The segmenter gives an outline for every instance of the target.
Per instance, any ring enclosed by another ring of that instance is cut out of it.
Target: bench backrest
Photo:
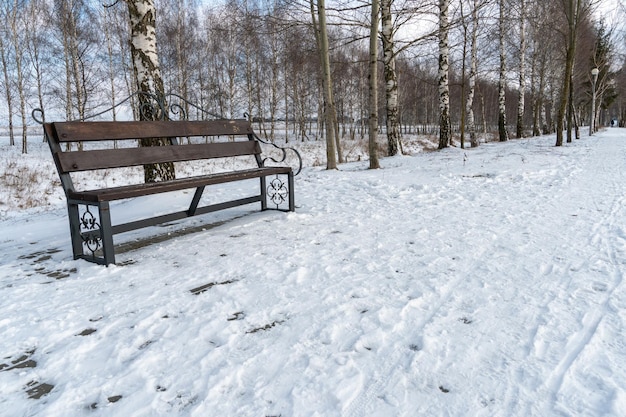
[[[63,188],[66,194],[75,189],[71,173],[117,168],[134,167],[149,164],[203,160],[219,158],[248,156],[252,158],[251,164],[259,167],[263,166],[260,145],[248,120],[217,120],[215,121],[134,121],[62,122],[44,123],[44,129]],[[175,143],[186,143],[164,146],[139,147],[137,141],[144,139],[158,139],[165,138]],[[83,143],[83,150],[77,150],[77,145],[66,150],[66,144]]]
[[[251,124],[245,120],[222,120],[217,121],[144,121],[98,122],[57,122],[43,124],[59,174],[92,170],[137,166],[155,163],[176,162],[250,155],[256,156],[259,164],[261,149],[259,143],[255,140]],[[63,144],[83,142],[120,141],[160,138],[173,139],[195,137],[216,137],[214,136],[234,137],[243,137],[248,140],[190,144],[170,146],[129,147],[102,149],[63,151]]]

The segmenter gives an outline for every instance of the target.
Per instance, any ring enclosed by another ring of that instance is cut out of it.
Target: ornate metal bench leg
[[[289,203],[289,211],[295,211],[295,205],[294,184],[294,177],[293,172],[288,173]]]
[[[115,257],[113,241],[113,236],[110,213],[109,202],[102,202],[99,207],[100,223],[100,233],[102,241],[103,256],[105,266],[115,262]]]
[[[261,210],[263,211],[267,210],[267,191],[266,178],[267,177],[264,176],[260,177],[261,198]]]
[[[83,243],[83,239],[81,235],[81,219],[79,211],[78,204],[70,202],[68,202],[68,214],[70,226],[70,230],[73,254],[74,259],[77,259],[84,255]]]
[[[81,258],[95,263],[108,265],[115,262],[110,213],[108,202],[104,202],[94,206],[85,203],[81,201],[70,201],[68,203],[68,209],[70,225],[70,229],[74,259]],[[80,206],[84,207],[84,210],[79,209]],[[100,250],[102,254],[100,257]]]

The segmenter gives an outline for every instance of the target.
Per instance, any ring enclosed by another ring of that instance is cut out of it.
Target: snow
[[[296,213],[261,212],[253,205],[208,215],[188,222],[119,236],[119,244],[138,245],[117,255],[118,265],[106,267],[72,259],[66,214],[59,185],[32,188],[48,194],[46,207],[14,210],[16,196],[4,188],[0,208],[0,416],[347,416],[626,416],[626,292],[622,281],[626,265],[626,129],[611,128],[556,149],[554,136],[485,144],[476,149],[450,149],[382,159],[383,170],[367,170],[367,161],[344,164],[336,172],[309,166],[296,178]],[[45,144],[32,144],[30,156],[21,158],[47,182],[55,177]],[[172,196],[156,196],[149,200],[124,202],[119,214],[173,204]],[[214,283],[197,295],[189,290]],[[233,184],[226,192],[239,192],[243,185]],[[11,153],[3,143],[1,154]],[[151,244],[140,244],[151,235]]]

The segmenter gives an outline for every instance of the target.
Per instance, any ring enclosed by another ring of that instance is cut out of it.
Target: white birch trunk
[[[164,101],[164,87],[161,75],[157,51],[156,34],[156,9],[153,0],[126,0],[128,6],[131,29],[131,53],[133,60],[133,67],[138,90],[140,93],[139,102],[143,109],[139,112],[141,120],[152,120],[167,119],[167,105]],[[165,163],[163,164],[152,164],[144,166],[144,172],[145,182],[156,182],[175,178],[175,172],[173,163]],[[141,139],[140,146],[161,146],[170,144],[169,140],[159,139]],[[154,102],[150,100],[147,95],[157,97],[165,107],[154,107]]]
[[[44,83],[43,79],[44,71],[44,63],[41,54],[41,50],[45,48],[45,45],[41,45],[42,29],[39,25],[33,25],[34,27],[26,33],[27,41],[27,50],[34,74],[36,90],[37,90],[37,104],[39,109],[44,109],[43,96],[43,87]],[[31,23],[37,21],[37,17],[41,12],[43,5],[38,1],[31,1],[28,8],[28,18]],[[45,112],[43,115],[43,121],[45,121]],[[45,142],[46,139],[44,134],[43,141]]]
[[[63,36],[63,55],[65,70],[65,100],[66,98],[65,106],[66,120],[70,120],[74,118],[72,113],[72,85],[71,81],[72,77],[71,67],[70,50],[67,34],[64,31]],[[69,142],[66,146],[70,146]]]
[[[114,65],[114,58],[112,37],[110,27],[110,25],[104,25],[104,32],[107,52],[108,74],[110,87],[111,97],[112,118],[114,122],[117,118],[117,112],[115,107],[116,101],[116,73]],[[110,9],[106,8],[103,8],[101,17],[105,19],[109,17]]]
[[[9,141],[10,146],[14,146],[15,142],[13,124],[13,106],[11,86],[9,81],[8,66],[8,61],[6,52],[6,47],[5,42],[1,33],[0,34],[0,63],[2,63],[3,70],[4,84],[4,90],[8,113]]]
[[[376,145],[378,130],[378,108],[377,79],[378,32],[379,20],[379,0],[372,0],[370,35],[369,66],[369,116],[368,120],[369,140],[369,155],[370,159],[369,168],[374,169],[380,168],[377,152],[377,145]]]
[[[473,0],[472,21],[471,43],[470,50],[470,70],[468,84],[468,91],[466,103],[467,126],[470,136],[471,147],[475,147],[479,146],[479,143],[476,132],[476,126],[473,105],[477,75],[477,45],[478,23],[478,11],[477,0]]]
[[[270,95],[268,104],[270,116],[270,141],[274,142],[275,130],[275,122],[277,115],[279,96],[278,92],[279,82],[278,78],[280,73],[279,69],[280,49],[279,40],[278,36],[274,30],[270,30],[269,40],[270,44]]]
[[[530,87],[531,103],[532,125],[532,136],[539,136],[539,121],[538,117],[539,113],[539,106],[538,108],[539,98],[537,92],[538,85],[537,84],[537,70],[538,60],[537,53],[531,54],[530,71]],[[533,47],[536,47],[536,43],[533,38]]]
[[[505,39],[505,4],[504,0],[499,0],[499,42],[500,64],[498,88],[498,97],[499,115],[498,119],[499,141],[508,141],[508,136],[506,114],[506,55],[504,37]]]
[[[70,56],[72,67],[72,72],[76,102],[76,107],[78,115],[81,120],[85,115],[85,100],[84,87],[82,82],[81,69],[81,63],[79,55],[78,37],[76,16],[74,12],[73,0],[70,3],[68,13],[68,21],[69,27],[67,28],[69,32],[68,36],[69,40]],[[79,149],[82,149],[82,143],[79,143]]]
[[[22,31],[21,27],[18,28],[18,14],[19,6],[17,0],[13,1],[13,10],[11,11],[10,28],[14,54],[16,82],[16,86],[19,98],[19,105],[22,128],[22,153],[26,154],[28,152],[27,141],[26,106],[25,86],[24,67],[24,60],[23,39],[21,35]]]
[[[131,27],[131,52],[133,60],[133,67],[137,84],[138,91],[158,95],[163,95],[164,88],[157,51],[156,36],[156,10],[153,0],[127,0],[129,11]],[[156,119],[162,115],[154,115]]]
[[[388,155],[391,156],[398,154],[401,150],[400,133],[398,122],[398,85],[397,76],[395,64],[393,24],[391,6],[393,0],[381,0],[380,6],[382,26],[381,35],[382,35],[383,59],[385,83],[386,103],[386,111],[387,115],[386,120],[388,148]]]
[[[525,78],[526,38],[526,0],[520,0],[520,47],[519,70],[519,90],[518,97],[517,120],[516,138],[522,138],[524,135],[524,123],[525,101],[525,89],[526,85]]]
[[[448,13],[450,0],[439,0],[440,13],[439,18],[439,69],[438,73],[439,79],[438,83],[439,95],[439,105],[440,117],[439,123],[440,131],[438,148],[442,149],[448,146],[451,141],[450,109],[449,96],[449,48],[448,43],[449,21]]]
[[[189,82],[189,63],[187,58],[191,52],[187,50],[186,46],[184,44],[187,34],[186,25],[190,18],[190,17],[187,11],[189,7],[184,0],[179,0],[176,9],[176,22],[177,32],[175,36],[175,40],[178,82],[178,93],[187,99],[189,94],[188,88]],[[182,104],[187,115],[189,114],[189,107],[185,101]]]

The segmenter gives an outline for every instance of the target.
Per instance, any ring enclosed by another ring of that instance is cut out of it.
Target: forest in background
[[[450,144],[466,133],[468,111],[474,113],[476,130],[483,140],[497,139],[504,94],[505,129],[513,137],[553,133],[557,128],[556,114],[563,91],[572,20],[571,7],[576,3],[575,50],[569,87],[568,110],[576,126],[588,124],[591,118],[592,67],[599,69],[596,87],[598,125],[625,120],[626,75],[618,28],[610,27],[594,13],[600,2],[577,0],[541,1],[531,0],[381,0],[381,11],[387,11],[391,32],[380,25],[377,84],[382,98],[389,83],[386,56],[391,55],[397,83],[397,117],[400,134],[440,134],[441,30],[447,31],[449,54],[448,63]],[[265,137],[272,139],[279,133],[291,141],[322,139],[325,133],[323,83],[318,37],[320,1],[262,0],[229,0],[217,3],[192,0],[156,1],[158,50],[166,92],[175,92],[213,114],[235,119],[250,114]],[[1,65],[0,90],[6,104],[0,107],[0,127],[7,130],[12,145],[21,139],[23,152],[27,152],[27,126],[35,124],[30,114],[34,108],[44,109],[46,120],[80,119],[115,105],[135,91],[129,45],[128,9],[121,2],[85,0],[8,0],[1,5],[0,15],[7,24],[0,30]],[[368,88],[372,2],[332,1],[324,7],[328,28],[328,50],[339,141],[367,138],[369,113]],[[385,131],[385,114],[390,101],[382,99],[377,102],[381,132]],[[132,118],[132,106],[108,117]],[[448,14],[442,26],[442,10],[445,2]],[[473,81],[473,98],[469,107],[467,98]]]

